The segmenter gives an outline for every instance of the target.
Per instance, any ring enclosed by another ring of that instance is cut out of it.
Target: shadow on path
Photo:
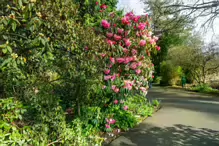
[[[210,129],[202,128],[198,129],[191,126],[181,125],[183,124],[177,124],[171,127],[165,127],[163,128],[150,125],[140,124],[139,127],[134,129],[127,133],[126,132],[123,136],[123,140],[119,141],[121,142],[113,145],[116,146],[116,145],[123,146],[219,146],[219,131],[215,131]]]
[[[175,90],[171,89],[171,90],[158,87],[150,89],[147,97],[150,100],[156,98],[160,100],[163,107],[160,111],[153,116],[147,119],[142,123],[135,128],[123,134],[118,138],[112,142],[109,146],[219,146],[219,97],[212,97],[207,95],[197,94],[192,93],[183,91]]]
[[[219,97],[214,97],[216,96],[210,97],[205,96],[207,95],[197,94],[192,93],[188,92],[175,90],[161,90],[161,88],[155,87],[157,88],[152,88],[149,92],[147,97],[150,99],[157,99],[161,101],[162,106],[167,107],[172,107],[186,109],[195,111],[199,112],[203,112],[213,114],[219,114]]]

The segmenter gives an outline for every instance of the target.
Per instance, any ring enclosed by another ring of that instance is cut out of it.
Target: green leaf
[[[22,0],[18,0],[19,5],[21,8],[22,4]]]
[[[15,31],[17,26],[16,22],[13,22],[12,25],[12,30]]]
[[[12,53],[12,48],[9,46],[6,47],[9,52]]]
[[[1,68],[7,64],[13,59],[11,58],[9,58],[5,60],[0,66],[0,68]]]
[[[5,54],[6,54],[8,50],[6,49],[8,48],[4,48],[3,50],[2,48],[2,52]]]
[[[22,120],[22,116],[20,115],[18,115],[18,117],[21,121]]]

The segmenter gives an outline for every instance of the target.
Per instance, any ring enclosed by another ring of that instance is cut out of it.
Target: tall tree
[[[203,22],[202,26],[213,26],[215,19],[218,19],[219,13],[219,1],[217,0],[192,0],[194,1],[187,3],[189,2],[185,2],[182,0],[177,0],[172,3],[164,5],[163,8],[176,8],[178,9],[172,12],[173,13],[180,12],[185,14],[188,15],[192,15],[196,17],[194,18],[204,17],[207,19]]]
[[[170,61],[176,66],[180,66],[183,68],[184,72],[189,72],[192,77],[197,83],[201,84],[206,83],[207,79],[208,76],[218,72],[219,66],[219,62],[218,58],[219,52],[219,47],[218,43],[214,42],[205,45],[201,40],[200,37],[194,36],[187,40],[187,43],[181,46],[175,47],[170,49],[170,53],[168,55],[168,60],[172,60]]]
[[[157,44],[161,47],[161,51],[157,54],[152,54],[153,58],[153,62],[155,65],[155,69],[158,76],[160,73],[160,62],[161,62],[166,59],[166,57],[168,53],[168,49],[172,46],[179,45],[190,35],[190,31],[192,30],[192,26],[191,24],[192,20],[189,16],[183,15],[179,12],[173,13],[171,12],[176,11],[179,9],[176,7],[167,7],[169,8],[163,7],[172,3],[172,0],[165,1],[163,0],[142,0],[146,6],[144,10],[152,16],[153,24],[153,26],[155,34],[160,36],[160,38]]]

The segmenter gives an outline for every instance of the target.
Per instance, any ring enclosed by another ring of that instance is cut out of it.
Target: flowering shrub
[[[101,22],[100,27],[96,28],[97,33],[105,36],[106,43],[108,44],[109,48],[106,53],[102,52],[104,57],[103,58],[105,62],[104,79],[105,81],[104,90],[110,99],[110,100],[115,106],[119,104],[118,100],[126,100],[128,94],[139,93],[144,96],[147,94],[148,85],[148,81],[152,76],[153,64],[151,63],[150,56],[151,51],[159,51],[160,47],[156,45],[158,37],[151,35],[153,34],[150,27],[150,19],[148,15],[144,16],[136,16],[133,12],[129,12],[124,16],[120,16],[115,13],[111,13],[109,17],[104,18]],[[127,105],[121,106],[121,110],[125,110],[125,111],[129,109]],[[110,128],[110,124],[106,124],[106,129]]]
[[[118,13],[109,13],[110,6],[98,3],[93,3],[98,12],[97,17],[90,22],[98,22],[97,36],[89,25],[81,25],[79,17],[84,15],[73,0],[55,0],[40,1],[32,0],[31,2],[23,0],[15,1],[5,0],[3,10],[3,17],[0,18],[0,32],[4,35],[0,35],[0,65],[1,87],[3,99],[0,103],[2,107],[3,131],[1,136],[5,145],[15,145],[20,142],[24,145],[80,145],[84,146],[92,144],[101,143],[103,139],[99,137],[99,132],[104,129],[107,131],[113,131],[118,127],[117,131],[125,130],[136,125],[137,121],[135,115],[132,105],[126,100],[134,94],[139,93],[145,95],[147,92],[147,81],[150,76],[150,71],[154,69],[150,59],[150,52],[161,49],[156,45],[157,37],[152,36],[149,26],[149,18],[145,17],[135,16],[132,12],[123,17]],[[12,105],[10,111],[7,107]],[[7,98],[13,96],[13,100]]]

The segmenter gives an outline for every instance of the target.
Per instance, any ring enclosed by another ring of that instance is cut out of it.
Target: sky
[[[202,37],[206,43],[210,42],[216,38],[215,36],[219,36],[219,27],[216,26],[219,26],[219,19],[215,19],[214,26],[214,33],[212,29],[206,29],[208,30],[201,29],[201,24],[203,24],[204,23],[206,18],[200,18],[196,20],[195,29],[195,31],[199,31],[201,33]],[[133,10],[136,15],[138,15],[145,14],[144,9],[144,4],[139,0],[119,0],[118,6],[117,4],[118,9],[123,9],[124,7],[125,12],[128,12]]]

